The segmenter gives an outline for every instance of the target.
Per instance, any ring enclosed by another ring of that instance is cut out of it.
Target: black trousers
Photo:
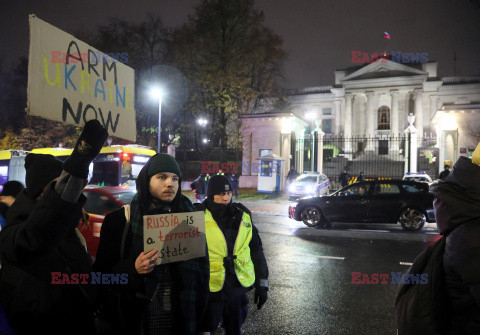
[[[218,327],[220,323],[225,330],[226,335],[241,335],[241,327],[246,319],[248,312],[248,304],[249,300],[245,293],[245,289],[241,288],[237,290],[233,289],[233,293],[222,299],[209,299],[204,319],[202,323],[202,330],[208,332],[214,332]]]

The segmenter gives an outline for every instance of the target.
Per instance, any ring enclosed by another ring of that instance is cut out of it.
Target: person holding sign
[[[163,214],[169,221],[173,213],[195,212],[195,208],[187,197],[181,194],[181,174],[179,166],[172,156],[159,153],[149,159],[140,172],[136,181],[137,193],[132,200],[130,207],[124,207],[107,214],[102,225],[100,241],[94,265],[95,271],[111,273],[128,273],[128,285],[119,285],[115,288],[120,302],[114,303],[109,309],[107,300],[112,294],[104,294],[105,319],[115,328],[114,334],[197,334],[198,327],[206,307],[208,296],[208,279],[209,273],[208,260],[205,256],[182,261],[172,262],[160,265],[160,254],[154,247],[153,238],[150,242],[152,247],[149,251],[143,247],[148,224],[144,229],[144,217]],[[149,246],[150,239],[146,239]]]
[[[79,274],[90,274],[92,270],[91,258],[87,252],[85,240],[77,228],[86,199],[82,192],[87,182],[89,165],[95,159],[108,136],[107,132],[97,120],[87,121],[71,155],[63,162],[51,155],[35,154],[30,153],[25,158],[26,180],[26,189],[19,194],[9,210],[6,226],[0,233],[0,256],[2,268],[2,274],[0,278],[0,303],[4,309],[11,325],[20,334],[94,334],[94,305],[96,298],[96,288],[86,282],[79,282]]]
[[[202,323],[202,331],[214,332],[221,322],[227,335],[241,334],[241,327],[246,318],[248,311],[248,300],[246,293],[255,286],[255,302],[259,310],[267,300],[268,282],[268,269],[258,231],[252,222],[251,213],[246,207],[239,203],[232,203],[232,186],[227,178],[222,175],[215,175],[208,181],[207,198],[202,204],[195,204],[196,208],[205,212],[205,222],[210,268],[210,279],[209,284],[210,292],[206,315]]]

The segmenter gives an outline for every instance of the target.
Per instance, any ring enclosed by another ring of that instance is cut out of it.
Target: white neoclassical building
[[[405,155],[406,147],[399,141],[390,139],[404,136],[409,123],[408,116],[413,115],[419,149],[435,146],[437,156],[436,173],[444,169],[444,162],[455,161],[461,155],[470,155],[480,138],[480,77],[437,77],[437,62],[418,64],[400,64],[387,59],[383,59],[376,63],[372,63],[335,71],[335,85],[292,90],[289,94],[290,111],[285,113],[269,110],[259,114],[245,115],[242,119],[243,148],[242,171],[242,185],[247,186],[255,186],[258,173],[258,157],[268,153],[278,155],[285,159],[285,171],[289,170],[291,164],[295,164],[296,170],[303,171],[305,159],[312,159],[312,163],[307,167],[311,170],[322,170],[323,153],[309,148],[306,154],[302,139],[340,137],[344,139],[340,153],[346,162],[362,158],[359,152],[381,155],[382,146],[389,146],[386,151],[390,155],[399,153]],[[379,139],[366,141],[355,143],[360,138]],[[312,130],[317,130],[314,135],[309,135]]]

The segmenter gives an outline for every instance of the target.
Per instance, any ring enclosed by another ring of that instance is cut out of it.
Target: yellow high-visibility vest
[[[205,208],[205,222],[207,243],[209,255],[210,269],[210,277],[209,286],[211,292],[217,292],[221,290],[224,284],[226,271],[224,264],[224,259],[228,254],[227,244],[224,234],[218,226],[209,210]],[[255,281],[254,265],[251,259],[249,244],[251,240],[253,231],[250,217],[247,213],[243,213],[242,221],[241,221],[234,248],[234,266],[236,275],[242,286],[249,287],[253,285]]]

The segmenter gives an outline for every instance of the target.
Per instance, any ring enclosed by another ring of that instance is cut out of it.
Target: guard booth
[[[284,170],[284,160],[279,156],[271,154],[256,159],[261,161],[260,162],[257,187],[257,191],[260,193],[278,193],[283,190]]]

